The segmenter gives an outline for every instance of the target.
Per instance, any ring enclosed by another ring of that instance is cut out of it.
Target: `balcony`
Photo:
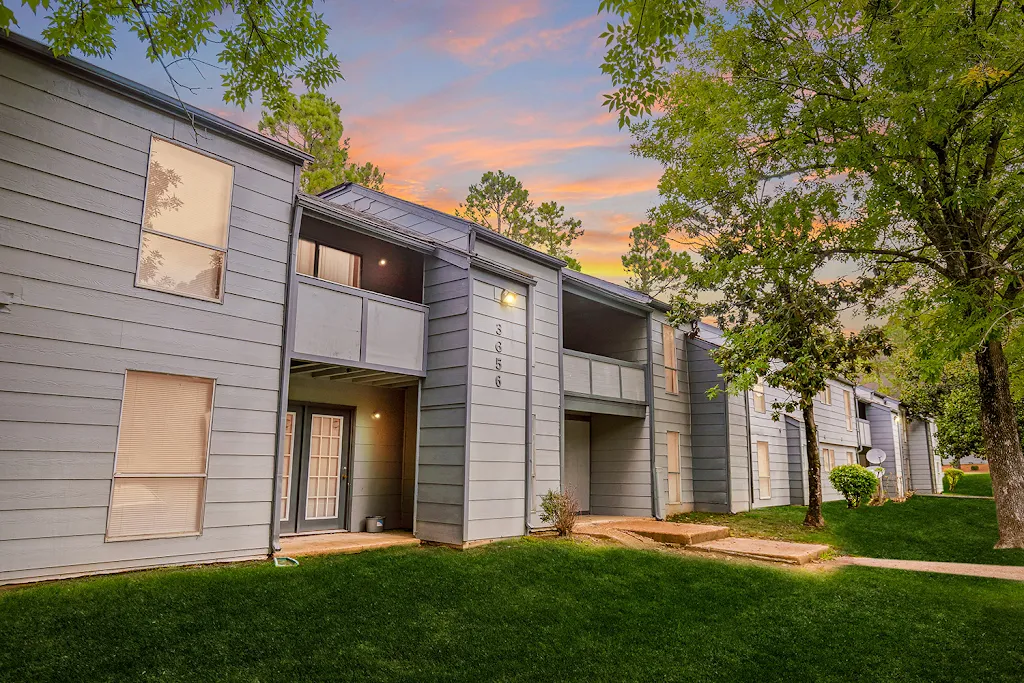
[[[305,360],[425,377],[427,306],[410,301],[302,275],[296,275],[296,313],[292,351],[294,357]]]
[[[872,445],[870,424],[868,420],[864,419],[857,419],[859,438],[859,445],[863,447],[871,447]]]
[[[646,373],[644,364],[624,361],[602,356],[563,349],[563,381],[566,398],[566,409],[571,410],[642,417],[646,411]]]

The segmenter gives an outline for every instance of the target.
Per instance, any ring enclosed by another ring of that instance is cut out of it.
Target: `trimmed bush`
[[[541,497],[541,513],[540,518],[543,522],[551,524],[557,531],[559,536],[571,535],[573,531],[579,511],[579,502],[570,487],[563,491],[550,490]]]
[[[956,468],[952,468],[945,471],[943,475],[943,480],[949,493],[954,492],[957,485],[964,475],[962,470]]]
[[[977,471],[979,470],[979,466],[977,465],[971,465],[970,468],[971,471]]]
[[[829,475],[829,479],[832,484],[846,499],[849,508],[859,507],[862,501],[869,499],[875,492],[879,481],[873,473],[861,465],[852,464],[834,467]]]

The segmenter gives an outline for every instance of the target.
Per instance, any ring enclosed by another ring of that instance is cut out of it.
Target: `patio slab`
[[[420,545],[420,540],[407,531],[389,531],[381,533],[345,532],[288,536],[280,538],[281,550],[274,554],[279,557],[296,557],[326,554],[338,554],[355,553],[367,550],[391,547]]]
[[[751,538],[729,537],[693,544],[690,549],[721,554],[778,562],[802,565],[820,558],[830,547],[826,545],[798,543]]]

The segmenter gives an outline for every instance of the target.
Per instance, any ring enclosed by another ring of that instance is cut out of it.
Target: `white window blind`
[[[201,515],[204,499],[214,384],[210,379],[129,371],[126,377],[107,530],[108,540],[199,534],[202,527]]]
[[[670,394],[678,394],[678,384],[677,353],[675,338],[675,332],[674,328],[666,324],[662,324],[663,349],[664,359],[666,392]]]
[[[163,140],[152,138],[136,282],[138,286],[219,302],[223,296],[223,280],[234,169],[231,165]]]
[[[668,502],[671,504],[681,503],[680,451],[680,436],[679,432],[671,431],[667,431],[668,481]]]
[[[769,446],[768,442],[758,440],[757,445],[758,471],[759,481],[759,495],[760,499],[770,499],[772,495],[771,490],[771,478],[770,467]]]
[[[853,431],[854,427],[853,412],[852,395],[850,391],[844,390],[843,394],[844,396],[844,404],[846,423],[846,429],[849,431]]]
[[[852,451],[848,451],[846,452],[847,458],[847,464],[856,464],[856,460],[855,453]]]

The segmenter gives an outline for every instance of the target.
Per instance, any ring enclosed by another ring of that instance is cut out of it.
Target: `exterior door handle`
[[[347,466],[343,466],[342,471],[342,479],[347,479]]]

